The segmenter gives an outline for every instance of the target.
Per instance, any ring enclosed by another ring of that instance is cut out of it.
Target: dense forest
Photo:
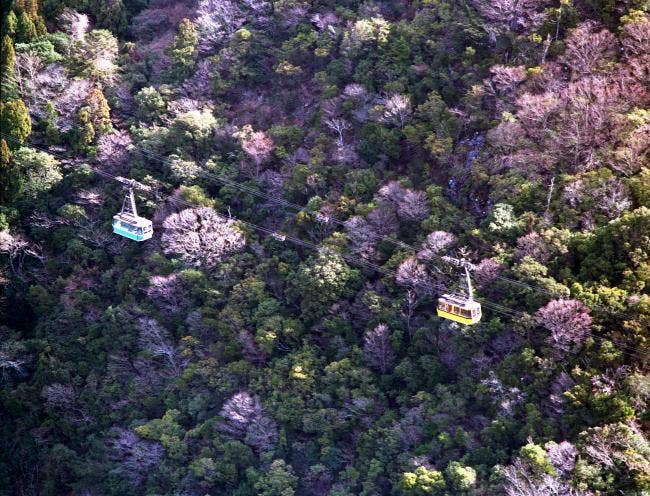
[[[426,496],[575,496],[650,495],[650,2],[642,0],[15,0],[2,3],[0,138],[0,496]],[[462,325],[436,315],[439,295],[466,291],[464,273],[444,256],[467,259],[483,316],[477,325]],[[126,194],[121,178],[135,179],[138,213],[153,221],[154,237],[141,243],[113,234],[110,225]]]

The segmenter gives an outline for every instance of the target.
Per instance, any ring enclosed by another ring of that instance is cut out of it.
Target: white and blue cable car
[[[116,178],[127,185],[128,190],[123,201],[121,212],[114,216],[112,225],[114,233],[136,241],[144,241],[151,238],[153,234],[152,222],[146,218],[138,216],[133,190],[135,186],[141,186],[135,181],[122,178]]]

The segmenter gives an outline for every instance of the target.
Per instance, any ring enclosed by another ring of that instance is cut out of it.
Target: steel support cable
[[[395,270],[388,269],[351,255],[342,254],[330,249],[324,249],[320,246],[314,243],[282,233],[285,239],[293,243],[318,252],[324,252],[334,254],[351,263],[369,268],[379,273],[396,278],[397,274]],[[482,305],[494,312],[502,314],[512,318],[520,318],[530,315],[528,314],[481,298],[476,300]],[[620,352],[631,357],[645,359],[648,355],[641,353],[637,353],[637,348],[631,347],[623,343],[593,335],[589,336],[600,343],[607,341],[624,349]],[[277,231],[257,225],[251,222],[235,218],[232,219],[254,230],[260,231],[273,236],[280,234]],[[195,205],[185,200],[175,197],[168,197],[170,202],[190,208],[195,208]],[[439,290],[430,284],[426,284],[424,286],[435,294]],[[577,355],[579,352],[570,352]]]
[[[267,200],[275,204],[312,214],[318,214],[319,212],[309,209],[308,207],[290,202],[282,198],[264,193],[253,188],[248,187],[238,182],[207,171],[201,170],[198,175],[218,181],[226,185],[250,194]],[[408,250],[414,253],[418,252],[417,248],[402,241],[380,234],[374,234],[374,238],[388,243],[400,248]],[[554,293],[544,288],[534,287],[528,284],[503,276],[497,275],[496,278],[519,286],[528,288],[532,291],[545,293],[551,297],[556,296]],[[143,150],[134,145],[131,147],[137,150],[142,156],[165,164],[169,160],[159,156]],[[329,217],[327,222],[331,222],[346,228],[346,222],[334,217]],[[436,259],[446,264],[449,263],[440,256],[432,255],[423,258],[431,260]]]
[[[310,209],[305,206],[293,203],[273,195],[266,194],[260,191],[223,176],[201,170],[198,174],[205,177],[211,178],[226,185],[247,193],[267,200],[275,204],[301,211],[313,214],[318,214],[318,212]],[[541,294],[545,294],[551,298],[557,297],[557,293],[541,287],[538,285],[533,285],[504,276],[496,275],[495,278],[513,285],[519,286]],[[415,247],[406,243],[384,235],[376,234],[375,238],[391,244],[395,246],[409,250],[416,254],[418,250]],[[133,144],[130,148],[136,150],[143,156],[161,163],[166,163],[168,159],[159,156],[143,149]],[[606,313],[618,316],[632,318],[626,314],[616,313],[600,305],[593,305],[591,308],[603,310]],[[432,262],[435,259],[446,264],[448,263],[442,256],[431,254],[423,258]],[[341,226],[345,227],[346,222],[331,216],[328,221]],[[121,114],[129,117],[138,118],[133,114],[122,112]]]
[[[396,271],[385,268],[359,258],[348,255],[342,254],[330,249],[323,250],[321,246],[315,244],[274,230],[257,225],[248,221],[235,218],[228,214],[221,213],[224,217],[227,216],[249,227],[254,230],[260,231],[273,236],[283,236],[288,240],[295,244],[321,252],[325,251],[331,253],[336,254],[345,260],[355,264],[367,267],[378,272],[389,276],[396,277],[397,275]],[[530,314],[497,304],[485,299],[477,299],[482,305],[495,312],[514,318],[518,317],[520,318]],[[608,341],[624,349],[630,350],[630,352],[621,351],[621,353],[631,356],[637,356],[645,359],[648,355],[644,354],[640,355],[634,352],[638,349],[616,341],[591,335],[591,337],[600,341]],[[160,198],[160,200],[183,205],[190,208],[196,208],[196,205],[182,199],[169,195]],[[100,169],[89,165],[91,170],[107,178],[119,181],[118,177]],[[36,146],[31,147],[50,153],[52,155],[63,159],[68,158],[60,154],[51,152],[44,148]],[[438,293],[438,289],[429,284],[422,284],[434,293]],[[18,141],[0,131],[0,135],[14,142]]]
[[[334,254],[351,263],[367,267],[379,273],[395,278],[397,275],[396,271],[385,268],[354,256],[339,253],[334,250],[328,249],[324,250],[319,245],[288,235],[284,235],[286,240],[304,247],[312,249],[318,252],[324,252]],[[499,313],[511,318],[521,318],[529,315],[529,314],[512,309],[481,298],[476,300],[483,306],[494,312]],[[646,359],[647,355],[643,353],[637,353],[637,348],[631,347],[613,340],[593,335],[589,336],[600,343],[607,341],[621,348],[620,352],[632,358]],[[255,224],[250,222],[238,219],[233,219],[255,230],[261,231],[271,235],[278,234],[278,232]],[[186,200],[179,199],[175,197],[171,197],[170,201],[192,208],[197,207]],[[424,285],[434,293],[438,292],[438,289],[429,284]],[[580,351],[572,352],[568,352],[577,355]]]
[[[206,171],[201,170],[198,175],[216,180],[226,185],[244,192],[267,200],[275,204],[312,214],[320,213],[305,206],[293,203],[279,197],[267,194],[228,178]],[[537,285],[533,285],[504,276],[496,274],[495,279],[538,293],[547,295],[551,298],[557,298],[557,293],[541,287]],[[419,250],[412,245],[381,234],[374,234],[374,238],[415,253]],[[631,315],[614,311],[607,308],[601,305],[591,305],[590,308],[612,315],[632,319]],[[151,153],[133,145],[132,148],[135,149],[143,156],[161,163],[166,163],[168,159],[162,157]],[[450,264],[442,256],[433,254],[420,257],[425,260],[433,261],[434,259],[445,264]],[[346,222],[334,217],[329,217],[328,221],[346,228]],[[435,269],[439,271],[438,267],[434,265]]]

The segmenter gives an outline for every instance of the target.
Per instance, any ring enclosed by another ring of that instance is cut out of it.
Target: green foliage
[[[165,448],[169,457],[178,460],[183,460],[187,452],[187,444],[184,439],[185,435],[183,428],[179,425],[178,421],[180,414],[179,410],[171,409],[166,412],[161,419],[155,419],[145,424],[135,428],[136,433],[140,436],[146,439],[152,439],[160,442]]]
[[[153,87],[149,86],[141,89],[138,93],[135,94],[135,99],[137,106],[137,115],[140,120],[151,121],[159,118],[165,109],[165,103],[159,92]]]
[[[460,492],[465,492],[471,490],[476,483],[477,477],[476,471],[472,467],[464,466],[459,462],[451,461],[444,472],[451,487]]]
[[[6,15],[3,20],[1,29],[0,34],[4,37],[5,35],[12,39],[16,32],[18,21],[17,17],[13,10],[10,10]]]
[[[13,158],[16,169],[21,179],[21,184],[20,191],[26,197],[32,199],[41,194],[48,191],[54,186],[61,181],[62,177],[58,160],[47,153],[24,147],[21,147],[13,153]]]
[[[16,40],[21,43],[28,43],[32,41],[37,35],[37,30],[36,26],[33,21],[27,13],[28,12],[23,12],[18,15],[17,21],[16,32]]]
[[[297,485],[298,479],[294,474],[291,466],[281,459],[277,459],[272,462],[267,472],[261,475],[254,485],[255,490],[257,495],[262,496],[293,496]]]
[[[71,46],[70,55],[66,60],[68,68],[73,74],[92,79],[102,81],[106,80],[110,81],[115,75],[117,68],[118,41],[112,33],[105,29],[93,29],[80,40],[74,41]]]
[[[48,102],[45,108],[45,118],[39,123],[42,127],[45,138],[48,143],[54,145],[59,144],[61,140],[61,134],[56,123],[57,116],[57,112],[54,106],[51,102]]]
[[[112,127],[110,117],[110,108],[106,99],[102,91],[99,87],[94,87],[87,96],[86,102],[93,127],[98,133],[107,133],[111,131]]]
[[[181,81],[188,76],[195,66],[197,53],[198,34],[194,24],[188,19],[182,19],[178,26],[178,32],[171,46],[167,49],[167,53],[172,60],[172,67],[170,75],[174,81]]]
[[[294,298],[299,301],[301,307],[306,314],[321,313],[327,310],[327,306],[340,298],[350,294],[352,287],[359,275],[358,271],[349,267],[342,258],[333,253],[319,254],[302,264],[292,276],[292,285],[294,289]]]
[[[80,108],[75,117],[75,127],[72,138],[72,144],[76,151],[80,153],[91,153],[94,149],[92,146],[95,140],[96,135],[96,131],[92,121],[93,121],[90,107],[86,106]]]
[[[4,103],[0,103],[0,127],[3,133],[9,137],[3,136],[10,148],[17,148],[25,142],[31,133],[32,129],[31,120],[28,109],[22,100],[14,100]]]
[[[446,488],[446,484],[442,473],[436,470],[431,470],[419,465],[414,472],[407,472],[403,473],[400,483],[400,489],[403,494],[409,496],[416,496],[443,495]]]
[[[344,193],[348,196],[356,198],[361,201],[369,201],[377,190],[379,182],[375,173],[370,169],[356,169],[346,173],[346,180],[344,189]]]
[[[556,472],[549,459],[544,449],[540,446],[533,443],[528,443],[520,449],[519,454],[524,461],[531,466],[534,471],[539,474],[546,474],[555,475]]]
[[[12,87],[11,80],[13,80],[15,57],[13,42],[9,35],[5,35],[2,39],[0,53],[0,75],[2,79],[2,101],[6,101],[8,99],[6,95],[12,92],[14,88]]]
[[[488,230],[500,236],[511,238],[519,232],[520,226],[514,213],[514,209],[512,205],[504,203],[497,203],[494,207],[488,219]]]
[[[63,60],[63,56],[58,53],[57,52],[53,43],[48,39],[41,36],[34,40],[28,44],[20,44],[16,45],[16,50],[22,53],[26,52],[38,56],[44,64],[49,64]]]
[[[399,158],[400,148],[399,144],[400,138],[400,134],[398,129],[389,129],[383,126],[376,124],[368,124],[362,130],[362,140],[359,146],[359,152],[362,158],[369,164],[374,166],[395,159]]]
[[[177,148],[188,152],[199,158],[206,157],[212,148],[213,134],[217,126],[217,121],[212,113],[208,110],[199,111],[195,110],[180,115],[175,119],[170,128],[170,145]]]
[[[13,169],[11,161],[11,153],[9,148],[5,139],[0,139],[0,204],[7,203],[11,201],[15,196],[19,187],[18,172]]]

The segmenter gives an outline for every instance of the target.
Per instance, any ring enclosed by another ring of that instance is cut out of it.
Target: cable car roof
[[[466,299],[468,298],[458,295],[444,294],[439,298],[439,302],[445,301],[459,306],[480,305],[477,301]]]
[[[151,225],[152,223],[151,221],[143,217],[138,216],[136,217],[129,213],[117,213],[113,218],[120,221],[127,223],[136,227],[146,227]]]

